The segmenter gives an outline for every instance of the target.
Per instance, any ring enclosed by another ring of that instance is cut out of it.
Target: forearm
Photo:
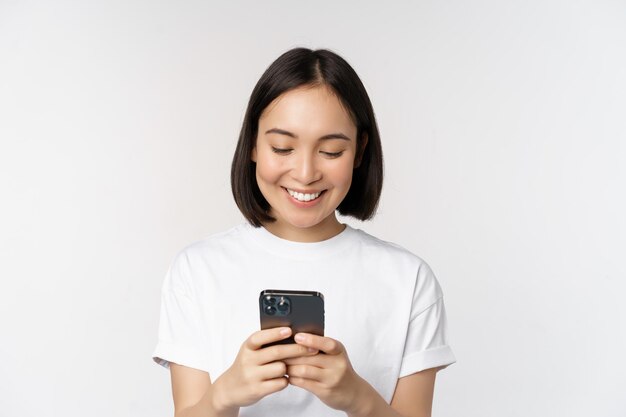
[[[355,408],[347,413],[347,417],[406,417],[395,410],[389,405],[371,385],[364,381],[359,397],[359,401],[355,402]]]
[[[215,386],[212,386],[204,395],[196,405],[182,410],[174,415],[177,417],[238,417],[239,413],[239,408],[225,408],[222,404],[220,400],[219,392],[216,393]]]

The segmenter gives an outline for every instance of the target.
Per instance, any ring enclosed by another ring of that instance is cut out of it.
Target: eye
[[[272,147],[272,151],[275,153],[280,154],[287,154],[292,150],[290,149],[284,149]]]
[[[332,158],[336,158],[342,155],[343,153],[343,151],[337,152],[324,152],[322,151],[321,153],[328,156],[328,157]]]

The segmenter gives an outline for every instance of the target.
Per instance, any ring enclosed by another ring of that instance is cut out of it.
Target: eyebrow
[[[325,135],[319,138],[319,140],[340,139],[350,141],[351,139],[342,133],[338,132],[337,133],[333,133]],[[277,128],[273,128],[266,131],[265,134],[275,133],[288,136],[298,140],[298,136],[291,132],[281,129]]]

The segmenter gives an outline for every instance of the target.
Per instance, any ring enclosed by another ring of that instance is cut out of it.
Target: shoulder
[[[362,257],[380,265],[385,269],[389,271],[396,271],[401,270],[413,281],[414,289],[414,293],[416,297],[425,298],[433,302],[444,295],[443,294],[441,287],[431,267],[425,260],[402,245],[376,237],[360,229],[355,229],[357,235],[364,252]]]
[[[199,240],[193,242],[184,247],[179,253],[191,254],[204,251],[208,249],[217,249],[231,243],[238,243],[250,226],[245,223],[241,223],[224,231],[213,233]]]
[[[170,262],[165,287],[175,287],[185,292],[189,292],[192,282],[197,274],[193,271],[199,271],[210,262],[215,263],[215,261],[226,256],[237,256],[242,250],[241,240],[246,231],[246,224],[242,223],[224,231],[212,234],[191,243],[185,246],[176,253]]]
[[[426,263],[422,258],[405,247],[399,244],[379,238],[368,233],[361,229],[354,229],[355,233],[354,234],[365,252],[379,259],[388,260],[395,262],[400,262],[405,265],[410,265],[417,269],[424,265],[427,267]]]
[[[248,228],[248,224],[242,223],[223,231],[211,234],[203,238],[193,242],[183,247],[175,256],[173,262],[187,262],[192,263],[207,258],[213,258],[221,256],[225,253],[231,251],[241,251],[241,245],[242,239]]]

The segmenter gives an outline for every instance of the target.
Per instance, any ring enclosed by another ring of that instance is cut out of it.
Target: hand
[[[232,366],[219,377],[213,385],[213,401],[216,409],[221,410],[234,409],[253,404],[269,394],[282,390],[287,386],[285,358],[305,357],[317,354],[317,350],[309,351],[306,346],[295,344],[284,344],[261,348],[265,344],[285,339],[291,335],[291,329],[287,327],[256,331],[242,344],[238,354]]]
[[[344,346],[338,341],[330,338],[304,333],[299,333],[295,335],[296,343],[304,347],[313,348],[325,353],[312,356],[294,358],[285,360],[290,384],[303,388],[317,396],[320,400],[330,407],[349,413],[357,409],[360,395],[369,384],[356,373],[353,369]]]

